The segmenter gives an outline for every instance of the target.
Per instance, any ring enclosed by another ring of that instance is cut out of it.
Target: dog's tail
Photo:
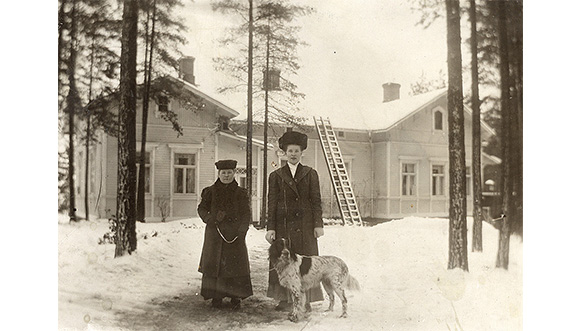
[[[359,283],[353,276],[349,275],[346,281],[346,289],[360,291],[360,285]]]

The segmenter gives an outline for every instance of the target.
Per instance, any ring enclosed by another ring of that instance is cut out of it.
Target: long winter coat
[[[198,214],[206,224],[204,242],[198,271],[208,276],[226,278],[250,275],[249,260],[245,239],[250,223],[250,211],[248,203],[246,190],[242,188],[234,181],[226,186],[218,180],[211,186],[204,188],[201,195],[202,199],[198,207]],[[239,236],[233,243],[226,243],[217,229],[217,225],[226,240],[230,241]],[[225,215],[222,220],[218,220],[219,211],[223,211]]]
[[[298,164],[295,177],[293,179],[288,165],[272,172],[269,177],[268,210],[267,230],[276,230],[276,238],[286,238],[290,240],[292,249],[297,253],[303,255],[318,255],[318,247],[314,232],[314,227],[323,227],[320,190],[317,172],[312,168]],[[280,285],[276,271],[271,269],[269,276],[268,296],[276,299],[290,302],[291,298],[287,290]],[[307,295],[308,302],[319,301],[323,300],[323,295],[320,286],[308,290]]]
[[[272,172],[269,177],[268,210],[267,230],[276,230],[276,238],[289,238],[295,252],[304,255],[318,255],[317,240],[314,236],[314,227],[323,227],[321,199],[318,175],[316,171],[310,167],[298,164],[295,177],[293,179],[288,164]]]

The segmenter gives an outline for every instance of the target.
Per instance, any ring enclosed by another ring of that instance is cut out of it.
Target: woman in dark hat
[[[215,163],[219,173],[219,177],[213,185],[203,189],[201,196],[201,201],[198,207],[198,214],[206,224],[203,248],[198,270],[203,274],[202,279],[201,294],[205,300],[212,299],[212,307],[221,307],[223,297],[230,297],[230,305],[234,310],[240,307],[241,300],[253,294],[250,273],[249,261],[245,238],[250,222],[250,211],[248,203],[246,189],[239,187],[234,178],[234,170],[238,161],[232,160],[222,160]]]
[[[284,151],[287,158],[287,164],[269,174],[268,213],[266,240],[271,244],[275,239],[284,238],[290,240],[293,250],[298,254],[311,256],[318,255],[318,247],[317,238],[324,234],[323,227],[320,190],[318,175],[315,170],[300,163],[302,153],[307,147],[307,135],[293,131],[287,131],[279,140],[279,147]],[[275,310],[285,310],[291,307],[291,297],[286,289],[279,285],[277,274],[270,265],[269,282],[267,295],[280,301]],[[322,289],[318,286],[307,292],[306,309],[310,311],[310,302],[323,300]]]

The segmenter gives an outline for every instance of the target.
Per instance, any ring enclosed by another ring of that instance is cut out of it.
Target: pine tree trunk
[[[140,169],[138,183],[137,208],[137,220],[141,222],[145,222],[145,160],[147,135],[148,115],[151,80],[152,62],[154,49],[156,10],[156,1],[154,0],[153,5],[151,40],[148,42],[148,32],[146,32],[146,49],[144,63],[144,78],[143,97],[142,120],[141,145],[141,150],[139,164]],[[149,45],[149,60],[147,59],[148,53],[148,43]],[[148,12],[148,21],[149,19],[149,10]],[[148,25],[146,25],[146,29],[148,29]]]
[[[89,168],[90,164],[89,160],[90,142],[90,133],[91,135],[90,125],[91,123],[89,114],[88,113],[86,124],[86,131],[85,152],[86,157],[85,158],[85,195],[84,199],[85,207],[85,216],[87,221],[91,220],[90,219],[89,212],[89,183],[90,175]]]
[[[461,41],[460,30],[460,16],[459,1],[446,0],[448,57],[448,118],[449,140],[449,172],[450,178],[449,199],[450,203],[449,210],[449,258],[448,269],[459,268],[468,272],[467,245],[467,224],[466,215],[467,211],[466,200],[465,152],[464,139],[464,125],[462,81]]]
[[[268,112],[269,98],[268,100],[270,84],[269,70],[270,68],[269,40],[270,36],[268,31],[266,46],[266,71],[264,76],[265,96],[265,107],[263,129],[263,137],[264,141],[263,146],[263,176],[262,199],[261,218],[261,222],[260,226],[266,225],[267,205],[267,147],[268,125]]]
[[[253,124],[253,120],[252,116],[253,110],[252,104],[253,92],[253,0],[249,0],[249,22],[248,49],[248,71],[247,94],[247,130],[246,153],[246,185],[248,197],[248,203],[251,211],[253,210],[252,205],[252,146]]]
[[[118,186],[115,243],[115,257],[131,254],[137,247],[135,226],[136,200],[136,164],[135,160],[136,144],[136,66],[137,44],[137,23],[138,13],[137,0],[124,0],[121,59],[120,84],[120,99],[118,145]]]
[[[76,12],[77,8],[77,2],[73,0],[71,14],[71,19],[70,56],[68,62],[68,71],[69,90],[67,95],[66,110],[68,117],[69,142],[68,155],[69,160],[68,167],[69,197],[69,215],[70,221],[77,221],[76,210],[76,198],[74,177],[75,169],[74,165],[75,151],[75,141],[74,137],[75,133],[75,112],[80,103],[80,99],[76,83],[76,76],[75,78],[78,51],[77,50],[77,31],[78,25]]]
[[[522,215],[523,180],[522,163],[522,146],[523,142],[522,131],[522,40],[522,1],[514,0],[507,3],[509,32],[511,37],[509,41],[509,70],[511,73],[511,98],[512,102],[511,111],[512,135],[511,139],[512,143],[512,173],[511,178],[513,179],[512,190],[513,217],[511,225],[511,232],[522,235],[523,222]]]
[[[502,204],[502,210],[503,214],[501,227],[499,231],[499,243],[496,263],[496,267],[501,268],[508,269],[509,257],[509,248],[510,222],[513,216],[511,207],[512,191],[511,166],[511,143],[510,102],[510,84],[506,14],[506,1],[499,1],[497,4],[498,14],[500,67],[501,89],[501,123],[502,164],[501,188]]]
[[[477,37],[476,5],[475,0],[470,0],[471,41],[471,52],[472,100],[472,168],[473,190],[473,223],[472,252],[482,252],[482,223],[483,219],[482,210],[482,189],[481,184],[482,180],[481,167],[481,134],[479,89]]]
[[[58,91],[62,90],[61,89],[61,81],[60,77],[62,65],[62,60],[63,46],[64,48],[63,41],[63,34],[65,22],[65,6],[67,2],[66,0],[62,0],[61,5],[59,9],[58,16]]]
[[[86,159],[85,162],[85,208],[86,220],[89,221],[90,220],[89,211],[89,189],[90,175],[89,168],[90,164],[89,160],[90,150],[90,143],[92,134],[91,127],[91,113],[89,105],[87,107],[86,133],[85,150]],[[89,91],[88,98],[89,104],[92,100],[92,95],[93,73],[94,59],[95,43],[94,34],[92,30],[92,40],[90,57],[89,78]]]

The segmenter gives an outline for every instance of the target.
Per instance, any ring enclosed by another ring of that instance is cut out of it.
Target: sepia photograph
[[[551,195],[545,183],[562,171],[560,164],[545,169],[544,176],[533,176],[524,142],[536,146],[535,161],[542,158],[544,142],[522,138],[534,127],[523,114],[525,99],[531,114],[539,110],[525,96],[543,96],[537,88],[524,93],[523,85],[556,88],[549,78],[533,79],[524,69],[524,19],[535,21],[519,0],[324,0],[58,0],[47,7],[47,77],[48,118],[45,122],[49,142],[48,193],[48,230],[35,233],[53,240],[45,244],[34,239],[32,260],[43,260],[38,250],[52,252],[46,266],[12,276],[29,284],[31,294],[41,273],[54,274],[46,286],[51,288],[49,319],[34,321],[52,330],[528,330],[526,308],[530,301],[556,306],[559,298],[543,298],[559,280],[535,281],[541,291],[526,293],[524,265],[533,265],[523,252],[525,233],[528,250],[563,274],[576,289],[569,258],[550,259],[539,233],[529,238],[534,223],[569,219],[523,203],[534,195]],[[23,59],[30,64],[45,49],[39,46]],[[567,318],[546,325],[569,330]],[[545,147],[556,162],[561,150]],[[28,329],[22,318],[12,329]],[[554,116],[546,115],[549,127],[556,128]],[[547,199],[540,207],[551,206],[566,212]],[[539,73],[553,70],[544,64]],[[14,306],[27,306],[23,298]],[[22,207],[35,211],[30,202]]]

